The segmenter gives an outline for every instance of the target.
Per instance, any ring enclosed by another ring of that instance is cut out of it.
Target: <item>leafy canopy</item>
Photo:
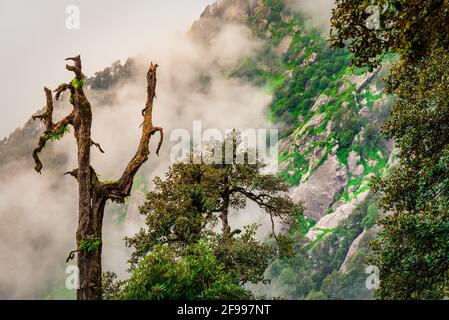
[[[373,188],[381,194],[381,204],[387,213],[379,221],[383,228],[373,246],[375,254],[370,263],[379,266],[381,281],[377,296],[384,299],[436,299],[448,297],[449,251],[448,243],[449,207],[448,171],[449,133],[447,125],[449,118],[449,81],[447,76],[449,52],[449,20],[447,14],[449,7],[448,1],[440,0],[415,1],[411,0],[382,0],[372,1],[338,0],[332,18],[331,45],[338,47],[347,45],[354,56],[354,64],[358,66],[366,65],[372,68],[378,65],[385,53],[390,52],[399,55],[399,60],[392,69],[388,79],[387,92],[395,94],[397,98],[392,110],[392,117],[383,127],[384,134],[396,142],[398,164],[392,167],[389,175],[377,181]]]
[[[227,138],[223,144],[211,145],[210,149],[203,152],[194,152],[189,157],[190,163],[175,163],[169,169],[164,180],[158,177],[154,181],[155,189],[147,194],[147,198],[140,211],[146,216],[146,229],[142,229],[135,236],[127,238],[127,244],[134,249],[130,261],[131,277],[118,286],[119,297],[123,296],[144,299],[164,298],[189,299],[211,298],[220,299],[248,298],[250,293],[242,288],[245,283],[267,282],[263,274],[276,253],[276,248],[273,244],[264,243],[256,239],[257,224],[245,225],[243,230],[233,228],[231,211],[245,208],[249,200],[255,203],[272,219],[273,236],[283,245],[278,248],[284,253],[288,252],[287,245],[281,236],[274,234],[274,223],[279,220],[287,230],[302,214],[302,206],[293,202],[287,195],[288,186],[280,178],[270,174],[262,174],[261,171],[265,166],[255,154],[255,162],[250,161],[252,155],[249,149],[238,150],[241,140],[239,133],[235,132]],[[210,282],[196,282],[192,279],[205,276],[200,269],[191,266],[206,263],[203,269],[212,271]],[[225,161],[227,142],[234,152],[231,157]],[[209,161],[217,150],[221,160],[216,163]],[[175,270],[169,271],[172,264]],[[186,289],[192,287],[192,292]]]

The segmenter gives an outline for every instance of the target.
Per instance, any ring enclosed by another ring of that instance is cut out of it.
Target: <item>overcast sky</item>
[[[0,140],[14,129],[23,125],[37,109],[44,106],[43,86],[54,88],[60,83],[70,81],[72,75],[64,69],[66,57],[82,54],[84,73],[89,76],[118,59],[124,61],[127,57],[136,55],[152,44],[162,41],[165,36],[178,32],[185,32],[212,0],[135,0],[131,1],[115,0],[44,0],[40,1],[8,0],[0,0]],[[77,5],[80,11],[80,30],[69,30],[66,26],[66,8],[70,5]]]

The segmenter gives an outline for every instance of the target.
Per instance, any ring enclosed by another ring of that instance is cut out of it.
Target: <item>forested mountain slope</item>
[[[294,199],[304,201],[306,218],[294,235],[296,253],[294,257],[274,261],[268,272],[273,282],[268,286],[253,288],[256,292],[270,296],[282,296],[290,298],[371,298],[371,291],[365,288],[365,271],[364,258],[368,252],[367,241],[375,236],[376,229],[375,220],[379,214],[369,184],[371,178],[382,175],[388,167],[393,143],[382,140],[379,127],[389,115],[392,99],[384,94],[382,78],[388,71],[388,61],[372,72],[351,67],[351,55],[343,49],[330,49],[323,31],[309,27],[307,18],[300,12],[288,8],[282,0],[221,0],[208,7],[188,32],[194,41],[207,48],[223,27],[230,24],[244,26],[249,29],[261,44],[255,54],[221,71],[226,77],[239,79],[265,89],[272,97],[267,116],[282,131],[279,146],[279,173],[291,186],[291,194]],[[31,120],[0,143],[0,174],[8,174],[15,163],[24,162],[32,168],[31,152],[42,129],[38,123]],[[105,99],[114,95],[112,89],[117,83],[125,82],[137,74],[130,59],[125,65],[116,64],[92,77],[88,82],[90,93],[101,92]],[[45,156],[48,170],[63,171],[65,157],[50,145]],[[206,76],[199,80],[207,82]]]
[[[304,201],[306,218],[301,229],[296,232],[297,244],[297,256],[293,259],[276,261],[269,271],[273,280],[263,293],[269,295],[278,295],[296,298],[371,298],[371,291],[365,287],[365,259],[368,249],[367,242],[374,238],[376,230],[375,221],[379,214],[369,185],[370,179],[383,175],[389,164],[392,142],[384,141],[380,134],[380,125],[389,117],[392,99],[383,93],[383,78],[388,72],[389,60],[394,57],[387,58],[383,65],[372,72],[350,66],[351,55],[343,49],[330,49],[323,31],[309,27],[307,18],[300,12],[292,10],[279,0],[259,1],[219,1],[208,7],[193,27],[194,36],[203,40],[211,38],[223,21],[248,25],[257,37],[263,41],[263,46],[255,57],[243,61],[230,72],[230,76],[245,79],[267,88],[273,95],[268,117],[281,128],[282,139],[279,144],[279,172],[292,186],[291,194],[294,199]]]

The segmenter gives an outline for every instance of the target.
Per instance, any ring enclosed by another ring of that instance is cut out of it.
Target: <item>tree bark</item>
[[[230,196],[229,192],[225,192],[222,196],[223,203],[222,206],[221,210],[220,217],[222,224],[222,232],[225,237],[229,238],[231,233],[231,228],[229,224],[228,218],[229,212]]]
[[[163,129],[159,127],[154,127],[152,121],[153,100],[155,96],[157,64],[151,64],[147,73],[147,99],[145,107],[141,112],[144,118],[142,126],[142,134],[137,151],[125,169],[119,180],[112,182],[100,182],[95,171],[90,164],[90,149],[93,144],[102,152],[103,151],[99,144],[94,142],[91,137],[92,113],[91,106],[83,90],[84,76],[82,72],[81,57],[66,58],[75,64],[66,66],[66,69],[75,73],[75,79],[69,84],[61,84],[56,90],[56,100],[60,97],[63,91],[70,90],[70,101],[73,106],[73,110],[67,117],[55,124],[52,120],[53,110],[53,103],[51,91],[45,87],[47,105],[44,113],[32,117],[44,121],[45,127],[44,134],[40,137],[38,145],[33,152],[33,157],[35,161],[35,170],[40,173],[42,168],[42,164],[39,158],[39,154],[43,149],[47,141],[64,131],[65,126],[72,125],[78,148],[78,168],[66,173],[74,177],[77,181],[79,186],[79,218],[76,236],[77,250],[72,251],[67,261],[73,257],[73,252],[77,252],[77,262],[79,270],[79,282],[80,286],[77,292],[77,300],[96,300],[102,298],[102,267],[101,263],[102,245],[102,226],[105,206],[108,199],[122,204],[130,194],[135,175],[143,164],[147,161],[149,154],[149,144],[151,136],[156,132],[160,132],[160,140],[156,151],[157,155],[163,140]]]
[[[88,216],[80,216],[79,225],[76,236],[77,240],[77,247],[80,248],[80,243],[81,239],[90,239],[94,241],[99,238],[100,241],[96,249],[91,252],[84,250],[78,251],[77,263],[78,263],[80,279],[80,286],[77,292],[77,300],[100,300],[102,297],[102,283],[101,279],[102,271],[101,257],[102,253],[102,223],[106,199],[101,196],[93,201],[91,210]],[[96,198],[95,193],[93,198]]]

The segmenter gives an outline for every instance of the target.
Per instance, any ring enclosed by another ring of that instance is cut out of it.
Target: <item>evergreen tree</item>
[[[395,139],[397,151],[397,165],[392,167],[389,174],[374,184],[374,189],[381,194],[381,204],[387,213],[379,222],[383,228],[373,246],[375,255],[370,262],[380,268],[380,287],[375,294],[381,299],[445,299],[449,293],[449,173],[449,129],[447,125],[449,118],[449,88],[448,69],[449,21],[447,17],[449,6],[448,1],[355,1],[339,0],[333,13],[331,39],[333,46],[347,46],[354,54],[354,63],[359,66],[367,65],[374,68],[386,53],[391,52],[399,55],[399,60],[392,69],[388,79],[387,92],[395,94],[397,98],[392,110],[392,118],[382,127],[387,138]]]
[[[302,214],[302,206],[293,202],[287,194],[288,186],[280,177],[261,173],[265,166],[256,154],[250,150],[238,151],[242,139],[235,131],[225,141],[222,145],[215,145],[207,151],[190,155],[188,163],[179,162],[172,165],[163,180],[158,177],[154,180],[156,190],[149,192],[140,212],[146,216],[146,228],[127,240],[128,245],[134,249],[130,262],[131,277],[120,284],[115,297],[121,298],[156,299],[154,298],[195,299],[204,298],[219,299],[250,298],[250,292],[242,289],[244,284],[262,282],[266,281],[263,274],[276,253],[275,246],[261,242],[255,237],[258,226],[254,224],[245,226],[243,231],[232,227],[230,212],[234,209],[244,209],[249,201],[256,203],[271,219],[273,236],[277,239],[283,254],[287,251],[288,244],[281,235],[275,234],[274,222],[280,222],[287,231]],[[174,269],[186,268],[184,276],[180,276],[176,270],[171,277],[167,275],[172,264]],[[208,284],[198,282],[197,276],[204,277],[203,268],[207,274]],[[226,146],[231,146],[232,155],[226,155]],[[157,288],[161,288],[164,293],[160,293]],[[192,285],[194,293],[189,291]],[[160,295],[154,293],[155,289]]]

